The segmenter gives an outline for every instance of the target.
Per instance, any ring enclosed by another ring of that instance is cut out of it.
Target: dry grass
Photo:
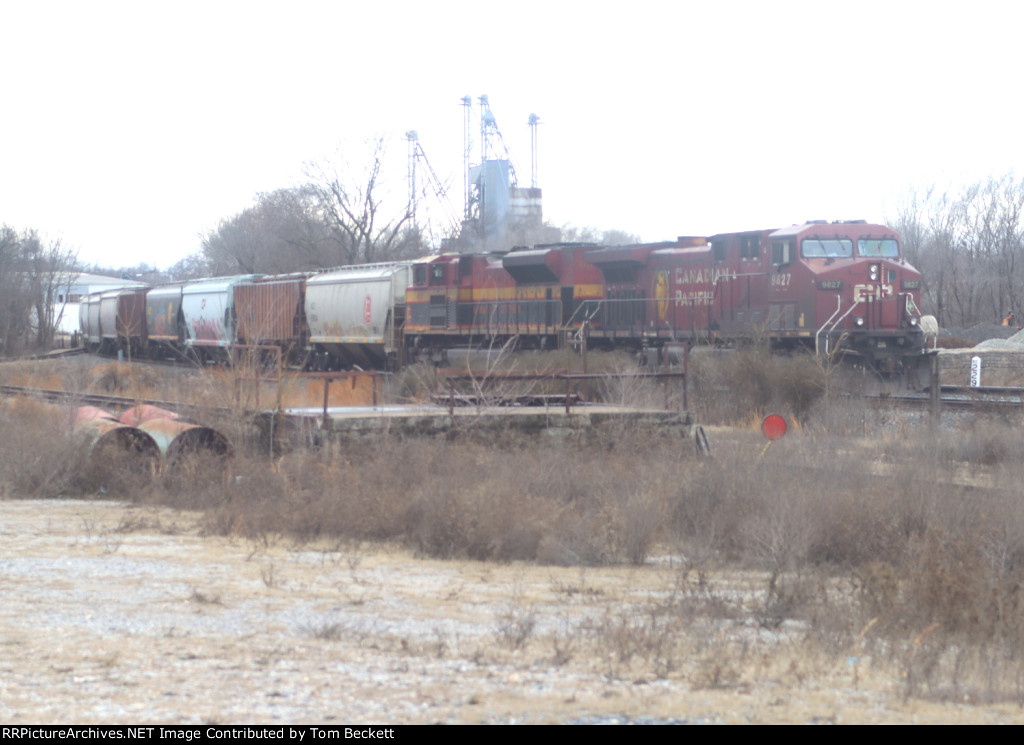
[[[271,464],[242,458],[235,466],[235,476],[224,483],[197,484],[185,493],[156,485],[145,498],[182,507],[208,509],[208,530],[254,537],[266,532],[283,533],[303,542],[332,537],[353,540],[400,540],[427,556],[506,560],[539,560],[559,564],[643,563],[656,542],[665,536],[665,519],[678,476],[689,459],[681,457],[682,446],[675,439],[651,439],[652,461],[638,463],[625,448],[612,450],[567,442],[541,444],[521,439],[516,446],[503,451],[477,441],[451,443],[443,440],[387,440],[349,448],[342,459],[320,452],[292,453]]]
[[[302,544],[325,540],[352,546],[368,541],[398,542],[425,556],[583,566],[649,563],[652,556],[669,556],[680,566],[678,583],[642,609],[609,610],[585,627],[540,640],[531,607],[510,607],[498,622],[497,636],[510,651],[535,643],[551,644],[556,659],[568,659],[585,647],[599,649],[611,675],[628,676],[641,669],[659,676],[687,675],[697,688],[741,686],[749,649],[718,634],[723,622],[742,617],[773,633],[796,627],[805,642],[838,659],[855,658],[865,665],[898,665],[904,695],[983,702],[1024,700],[1024,513],[1019,494],[1024,468],[1013,447],[1019,422],[993,423],[938,433],[862,417],[851,428],[869,439],[837,437],[819,407],[825,371],[801,357],[773,358],[760,370],[751,350],[696,362],[692,398],[721,420],[755,421],[769,408],[799,416],[801,426],[766,453],[756,434],[715,443],[714,459],[699,459],[679,442],[633,430],[587,443],[508,435],[493,443],[385,437],[337,451],[309,449],[272,460],[247,451],[247,427],[241,419],[216,423],[234,437],[239,455],[232,474],[156,483],[128,494],[137,501],[203,510],[205,531],[268,543],[280,537]],[[38,497],[75,493],[87,450],[62,435],[67,423],[25,400],[0,407],[0,482],[5,494]],[[734,570],[759,572],[761,585],[742,599],[721,590],[713,577]],[[223,396],[226,383],[211,378],[205,392],[188,385],[195,398]],[[608,387],[605,396],[657,395],[661,392]],[[692,634],[693,623],[707,625],[705,636]]]
[[[68,435],[72,414],[71,409],[62,409],[29,399],[12,399],[0,405],[0,495],[46,497],[81,493],[77,482],[85,475],[89,461],[89,442]]]
[[[829,377],[835,371],[819,364],[807,351],[797,350],[787,354],[770,354],[761,346],[752,346],[733,350],[719,350],[712,348],[696,349],[690,359],[690,401],[701,422],[727,424],[746,423],[770,413],[778,413],[799,421],[807,420],[815,406],[825,393]]]
[[[1002,459],[996,486],[982,488],[957,484],[978,447],[966,440],[958,450],[953,440],[936,455],[923,438],[892,445],[884,468],[874,466],[879,450],[851,448],[849,442],[798,433],[759,459],[760,440],[719,443],[711,461],[683,454],[678,442],[634,441],[629,447],[524,441],[504,450],[475,442],[383,441],[332,460],[318,453],[292,454],[263,470],[250,461],[245,477],[193,495],[187,506],[206,507],[208,530],[262,540],[272,532],[303,543],[325,539],[396,541],[426,556],[587,566],[646,563],[654,553],[674,555],[680,566],[680,585],[645,609],[609,612],[573,636],[546,640],[562,658],[585,644],[603,648],[609,674],[626,677],[644,669],[663,677],[687,672],[697,687],[740,686],[748,652],[742,645],[719,643],[710,629],[722,619],[744,616],[770,632],[801,624],[800,637],[842,659],[856,645],[859,659],[899,666],[906,695],[978,701],[1024,700],[1024,602],[1024,512],[1014,490],[998,486],[1024,477],[1021,467]],[[530,607],[510,607],[500,620],[498,637],[512,651],[531,643],[536,630]],[[741,603],[716,590],[712,577],[730,568],[763,572],[763,586]],[[710,635],[704,647],[694,648],[693,634],[679,635],[698,618],[708,619]],[[169,499],[153,491],[148,499]]]

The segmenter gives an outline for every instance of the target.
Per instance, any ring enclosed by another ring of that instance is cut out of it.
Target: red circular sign
[[[787,430],[787,425],[786,421],[781,415],[775,414],[771,414],[764,418],[761,428],[764,435],[770,440],[777,440],[784,436]]]

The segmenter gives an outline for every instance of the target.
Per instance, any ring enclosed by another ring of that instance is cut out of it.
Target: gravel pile
[[[1015,327],[994,324],[979,324],[974,326],[962,328],[955,327],[940,329],[939,337],[948,336],[962,339],[969,342],[977,343],[993,339],[1006,339],[1019,332]]]

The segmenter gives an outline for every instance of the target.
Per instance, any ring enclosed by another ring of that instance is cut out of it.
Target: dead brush
[[[69,434],[70,411],[27,399],[15,399],[0,407],[0,491],[14,497],[43,498],[81,494],[84,476],[93,464],[90,444],[86,439]]]
[[[208,594],[201,591],[197,588],[193,588],[190,596],[189,597],[189,601],[200,605],[216,605],[223,606],[224,604],[220,596],[218,595]]]
[[[553,633],[549,638],[553,653],[550,659],[551,664],[558,667],[568,664],[579,651],[581,646],[581,636],[577,627],[566,619],[562,619],[561,630]]]
[[[621,510],[615,521],[621,528],[621,550],[626,560],[633,565],[643,565],[659,537],[667,510],[666,501],[657,494],[650,492],[639,491],[631,493],[621,505]]]
[[[681,549],[684,562],[693,567],[704,566],[711,562],[739,561],[749,554],[750,545],[745,534],[752,515],[756,515],[764,496],[762,473],[752,461],[750,447],[718,451],[714,460],[701,462],[684,470],[676,480],[667,520],[673,542]]]
[[[431,396],[439,391],[437,368],[430,363],[423,362],[403,367],[394,378],[391,384],[392,395],[396,400],[403,401],[424,402],[429,401]]]
[[[554,590],[564,601],[600,606],[587,620],[547,637],[542,610],[519,599],[495,616],[491,636],[508,650],[544,648],[558,665],[596,649],[610,676],[682,676],[701,689],[742,685],[750,651],[743,644],[744,633],[786,640],[800,636],[842,664],[853,650],[861,665],[896,671],[901,695],[973,702],[1024,700],[1024,503],[1018,497],[1024,471],[1012,454],[1017,431],[1010,425],[966,427],[934,438],[863,415],[848,430],[871,435],[865,446],[811,420],[759,458],[764,443],[756,431],[729,433],[730,442],[716,443],[715,459],[699,461],[683,452],[683,442],[622,427],[613,438],[563,441],[540,435],[503,434],[500,438],[404,439],[388,434],[339,448],[333,455],[298,450],[270,461],[244,447],[245,421],[234,419],[240,450],[229,478],[160,481],[132,495],[140,501],[200,511],[203,532],[243,537],[264,565],[256,585],[281,587],[281,578],[261,551],[272,544],[327,546],[355,573],[364,544],[391,541],[426,556],[593,566],[632,563],[650,572],[652,554],[682,567],[663,590],[627,607],[581,580]],[[46,496],[74,493],[76,455],[56,461],[61,422],[40,417],[32,402],[0,407],[0,475],[7,494]],[[708,376],[699,383],[721,399],[717,417],[741,413]],[[315,638],[346,635],[326,622],[303,632]],[[202,377],[210,401],[226,393],[219,381]],[[160,525],[127,521],[124,530],[161,530]],[[723,583],[720,572],[744,577],[739,590]],[[771,384],[768,402],[790,396]],[[714,365],[737,364],[708,353]]]
[[[731,643],[719,637],[704,638],[692,652],[691,669],[688,676],[693,687],[698,690],[713,690],[729,688],[739,685],[742,680],[749,645],[742,643]]]
[[[755,610],[755,616],[760,627],[768,629],[778,629],[786,620],[801,618],[807,615],[815,593],[816,580],[805,576],[781,574],[777,571],[772,571],[768,578],[763,600]]]
[[[516,604],[511,604],[498,616],[496,636],[503,645],[514,651],[522,649],[533,635],[538,622],[538,613],[531,607],[526,607]]]
[[[816,404],[826,393],[826,372],[807,353],[795,352],[789,356],[771,353],[765,344],[753,344],[733,350],[699,350],[690,356],[690,400],[701,422],[712,424],[731,424],[743,422],[755,411],[758,419],[768,412],[781,413],[800,421],[806,420]]]
[[[257,460],[237,457],[232,478],[224,483],[209,483],[183,494],[163,485],[157,499],[176,506],[206,508],[208,530],[246,535],[270,531],[306,542],[317,539],[399,540],[428,556],[502,560],[537,560],[560,564],[594,565],[628,561],[641,564],[663,534],[680,471],[687,468],[679,456],[679,443],[670,439],[651,444],[651,452],[643,459],[626,450],[612,454],[589,445],[519,437],[514,448],[502,450],[488,443],[474,441],[388,440],[348,448],[346,460],[325,461],[314,454],[295,452],[279,459],[272,470]]]
[[[642,371],[632,360],[624,364],[606,371],[603,378],[596,387],[595,398],[607,404],[629,408],[654,409],[668,408],[664,405],[666,396],[663,385],[643,376]],[[677,405],[681,405],[681,400],[677,402]]]
[[[343,623],[333,622],[321,622],[323,623],[311,624],[301,627],[302,633],[315,639],[322,641],[329,641],[333,642],[340,641],[351,635],[351,631],[349,627]]]
[[[658,677],[665,677],[677,669],[682,659],[686,629],[682,618],[673,603],[669,602],[652,602],[641,608],[607,609],[603,616],[583,627],[600,650],[608,665],[608,674],[614,677],[626,676],[644,669],[650,669]]]
[[[1015,496],[1001,493],[965,494],[962,488],[933,482],[927,503],[913,493],[913,520],[907,523],[897,496],[895,514],[883,523],[893,528],[886,531],[885,551],[876,559],[852,562],[852,610],[864,624],[872,618],[871,633],[859,643],[867,653],[888,657],[897,650],[905,696],[977,701],[1018,701],[1024,664],[1024,604],[1021,599],[1024,582],[1024,512]],[[861,544],[878,536],[878,531],[862,523]]]
[[[88,381],[88,390],[105,393],[131,396],[137,398],[155,398],[154,392],[160,381],[160,372],[153,367],[131,363],[107,362],[95,365],[91,370]]]

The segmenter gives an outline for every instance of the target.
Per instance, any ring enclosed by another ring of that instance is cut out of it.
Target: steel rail
[[[154,399],[141,399],[133,397],[116,396],[103,394],[70,392],[57,390],[8,385],[0,385],[0,395],[32,397],[55,403],[75,403],[79,405],[90,405],[104,407],[130,408],[139,405],[150,405],[180,413],[214,412],[227,413],[235,411],[229,407],[213,406],[203,406],[182,402],[173,402]]]

